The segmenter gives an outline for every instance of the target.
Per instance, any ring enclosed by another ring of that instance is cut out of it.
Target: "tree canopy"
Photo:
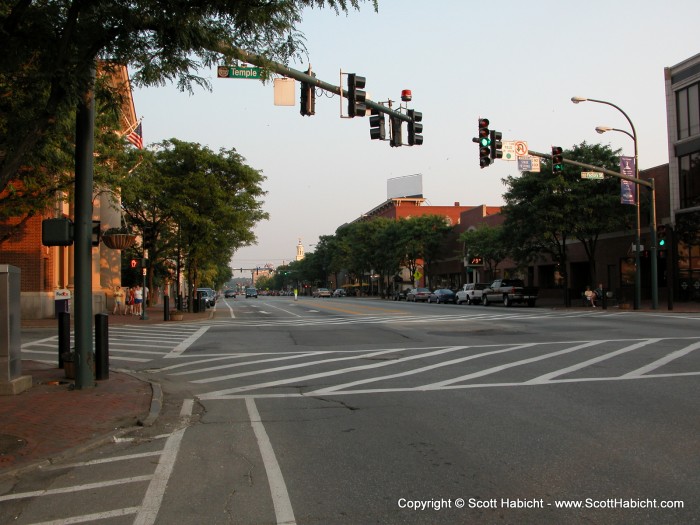
[[[197,72],[227,61],[227,51],[237,47],[283,63],[304,51],[303,36],[297,29],[305,8],[332,8],[336,14],[358,8],[366,0],[282,0],[271,2],[252,0],[210,0],[193,3],[189,0],[98,0],[94,1],[72,0],[16,0],[0,2],[0,102],[0,191],[5,189],[9,181],[17,177],[21,167],[39,157],[61,128],[56,124],[71,114],[80,98],[92,87],[95,59],[131,67],[135,85],[151,86],[174,82],[183,90],[192,90],[194,86],[209,87],[208,81]],[[377,0],[367,0],[376,10]]]

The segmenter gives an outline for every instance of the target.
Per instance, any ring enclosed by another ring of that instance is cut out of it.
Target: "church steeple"
[[[298,261],[304,259],[304,248],[302,244],[301,238],[300,237],[297,246],[297,251],[295,260]]]

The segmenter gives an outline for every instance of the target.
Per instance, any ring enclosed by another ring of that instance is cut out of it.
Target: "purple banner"
[[[630,181],[621,178],[621,204],[636,204],[636,197],[637,185]],[[622,175],[628,176],[634,178],[636,174],[634,157],[620,156],[620,171]]]

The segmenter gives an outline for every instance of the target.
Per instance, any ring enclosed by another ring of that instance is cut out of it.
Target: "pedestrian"
[[[136,285],[134,292],[134,306],[136,315],[142,315],[143,291],[139,285]]]
[[[587,286],[585,291],[584,294],[588,302],[591,306],[595,308],[596,307],[595,303],[596,299],[596,294],[593,290],[592,291],[590,286]]]
[[[125,297],[124,291],[121,286],[117,285],[114,289],[114,307],[113,314],[118,314],[123,315],[125,314],[124,295]]]
[[[134,289],[135,288],[131,287],[128,289],[127,306],[127,314],[132,315],[134,314]]]

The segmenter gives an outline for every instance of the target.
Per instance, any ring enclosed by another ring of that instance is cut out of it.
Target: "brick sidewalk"
[[[73,389],[73,382],[66,379],[64,371],[53,366],[32,361],[22,361],[22,374],[32,376],[33,387],[20,394],[0,397],[0,478],[67,454],[75,453],[105,441],[125,428],[130,428],[144,421],[149,414],[153,392],[150,384],[124,373],[110,372],[109,379],[96,382],[96,386],[77,390]]]

